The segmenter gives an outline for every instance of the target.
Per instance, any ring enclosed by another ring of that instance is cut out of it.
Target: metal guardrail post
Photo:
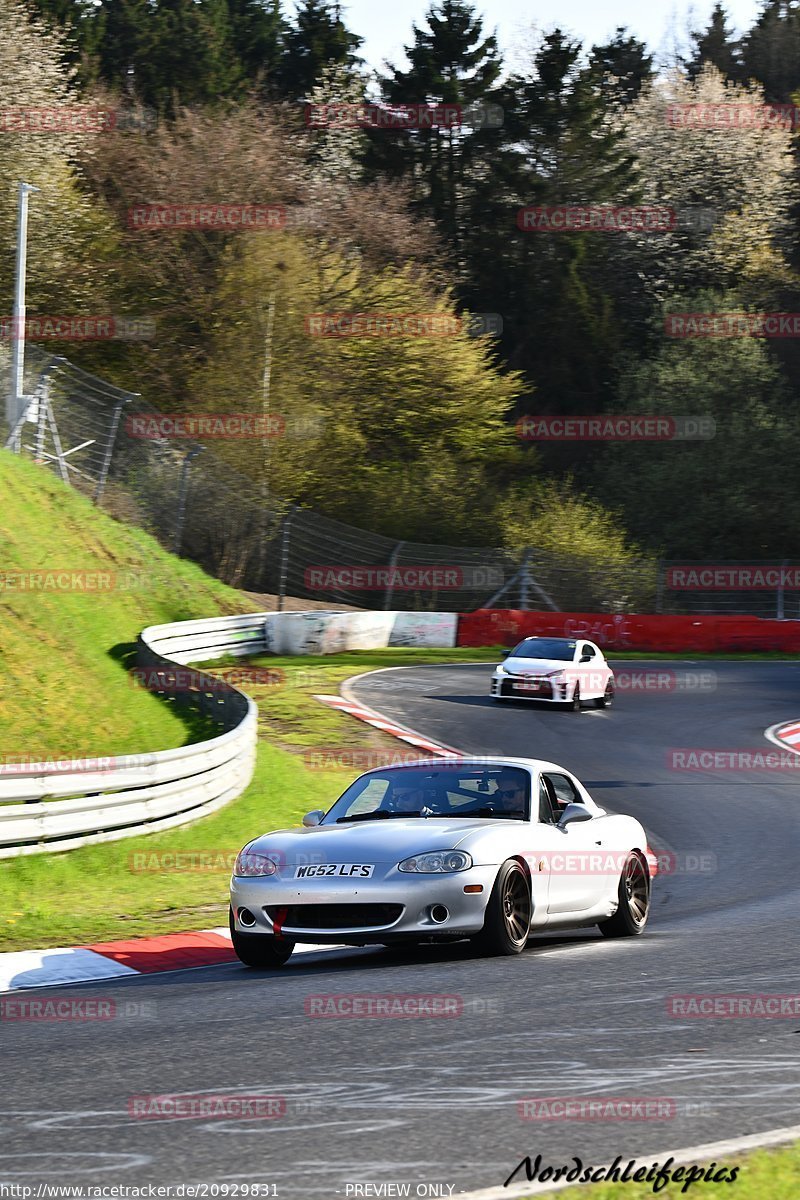
[[[531,555],[531,550],[526,550],[521,567],[520,606],[523,611],[528,611],[529,607],[529,573],[528,566]]]
[[[107,443],[97,485],[93,498],[95,505],[99,504],[103,495],[109,471],[123,406],[130,402],[131,397],[126,397],[118,400],[113,412],[109,430]]]
[[[196,445],[189,450],[185,457],[182,465],[175,528],[172,546],[172,553],[178,555],[180,551],[185,517],[186,499],[188,491],[188,480],[192,460],[200,454],[206,448],[201,445]]]
[[[778,587],[776,601],[776,619],[781,620],[785,620],[784,607],[784,597],[783,568],[788,565],[788,560],[784,559],[781,564],[781,573]]]
[[[391,574],[396,566],[401,549],[405,545],[405,541],[399,541],[394,547],[388,564],[390,572],[390,581],[386,588],[384,600],[384,612],[390,609],[393,596],[393,592],[394,588]]]
[[[49,376],[42,376],[39,387],[39,397],[37,411],[37,431],[35,449],[35,461],[41,463],[44,459],[44,448],[47,420],[47,406],[49,402]]]
[[[289,544],[290,526],[298,505],[292,504],[289,512],[284,520],[281,541],[281,556],[279,582],[279,590],[277,606],[277,611],[282,611],[286,591],[288,568]]]

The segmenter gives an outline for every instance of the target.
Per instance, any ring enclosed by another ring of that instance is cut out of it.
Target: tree
[[[267,293],[277,295],[270,410],[284,417],[286,434],[276,446],[270,462],[270,493],[294,499],[340,519],[361,524],[388,535],[429,541],[491,540],[497,528],[493,518],[497,478],[517,478],[522,470],[513,435],[504,422],[520,380],[495,368],[485,340],[471,338],[458,321],[451,298],[436,294],[421,266],[377,269],[291,232],[268,241],[256,239],[233,257],[217,291],[220,314],[211,332],[209,360],[194,377],[195,407],[261,413],[263,403],[264,323],[260,316]],[[439,314],[439,334],[418,336],[412,329],[402,335],[316,336],[312,315],[338,312],[368,314]],[[263,446],[252,443],[221,448],[240,470],[258,478],[263,462]]]
[[[231,98],[241,98],[253,86],[267,92],[274,87],[284,25],[278,0],[101,0],[86,11],[76,31],[81,57],[81,76],[85,84],[98,82],[129,99],[135,99],[172,117],[181,106],[210,104]],[[63,4],[67,0],[36,0],[42,4]],[[68,0],[74,4],[85,0]]]
[[[622,333],[609,294],[614,235],[583,231],[553,233],[519,230],[515,221],[523,206],[591,205],[628,203],[633,195],[632,156],[620,132],[608,125],[603,98],[581,65],[581,46],[557,29],[542,39],[527,73],[512,76],[498,93],[505,115],[490,168],[473,186],[466,257],[470,265],[469,283],[461,290],[469,307],[503,313],[504,335],[499,349],[514,368],[523,370],[536,391],[537,412],[590,412],[600,410],[613,383],[612,363]],[[519,413],[531,411],[532,400],[526,396]]]
[[[648,611],[654,604],[655,562],[632,543],[618,512],[604,508],[595,500],[577,490],[572,474],[560,478],[536,478],[525,487],[513,486],[500,500],[497,511],[503,546],[518,558],[524,547],[532,549],[534,578],[556,602],[573,611]]]
[[[349,184],[361,177],[365,138],[365,134],[357,125],[338,127],[334,124],[333,128],[315,127],[310,134],[311,147],[309,157],[314,173],[328,194],[333,190],[340,193],[348,189]],[[309,93],[308,100],[310,108],[319,115],[320,124],[326,120],[323,114],[329,105],[342,106],[347,112],[364,103],[366,80],[345,64],[331,63],[322,68],[319,80]]]
[[[800,12],[794,0],[766,0],[764,7],[752,29],[742,38],[742,58],[745,77],[759,82],[763,87],[765,98],[769,103],[790,103],[793,95],[800,87]]]
[[[251,101],[181,112],[171,121],[160,121],[152,133],[131,132],[101,139],[85,168],[93,195],[111,209],[121,230],[122,248],[114,264],[119,310],[151,316],[157,324],[157,341],[148,345],[128,344],[121,366],[108,346],[97,347],[93,369],[126,385],[136,377],[137,388],[156,402],[166,394],[180,411],[188,402],[188,378],[205,361],[210,329],[217,323],[221,302],[216,291],[238,244],[273,240],[275,231],[248,233],[218,229],[137,230],[128,228],[128,213],[135,206],[145,204],[212,204],[279,205],[285,209],[286,227],[305,231],[321,251],[332,245],[348,260],[361,260],[368,268],[400,267],[417,257],[433,269],[441,258],[429,223],[414,220],[402,189],[384,182],[363,186],[353,179],[338,183],[334,201],[295,128],[277,106]]]
[[[339,64],[351,68],[357,67],[362,61],[356,53],[364,40],[349,31],[342,20],[339,7],[326,0],[304,0],[297,12],[294,26],[289,29],[284,41],[284,52],[279,71],[279,84],[282,95],[293,100],[307,100],[314,86],[321,77],[323,69],[331,64]]]
[[[764,339],[747,338],[701,338],[666,342],[650,360],[632,364],[622,381],[619,404],[625,411],[666,416],[704,415],[716,421],[715,435],[711,441],[609,444],[599,453],[590,483],[601,503],[618,505],[629,532],[651,548],[671,557],[736,559],[800,555],[800,540],[794,530],[773,519],[796,489],[796,465],[800,451],[800,413]],[[738,296],[717,293],[695,296],[691,307],[723,311],[739,306]]]
[[[151,22],[155,21],[155,15],[147,0],[101,0],[90,20],[90,26],[94,26],[93,40],[96,46],[96,55],[92,70],[93,77],[126,96],[136,95],[144,101],[144,90],[138,78],[140,67],[152,47]]]
[[[708,26],[704,32],[693,31],[690,38],[694,44],[694,52],[692,57],[686,64],[687,74],[690,80],[695,81],[705,65],[710,64],[718,69],[727,79],[741,81],[743,76],[740,47],[727,25],[727,15],[720,0],[716,0]]]
[[[109,134],[87,132],[78,122],[63,121],[51,133],[36,127],[36,119],[66,115],[83,104],[74,86],[74,71],[64,63],[64,32],[46,26],[41,18],[33,18],[19,0],[0,0],[0,108],[5,114],[30,112],[33,128],[4,129],[0,142],[0,278],[3,282],[3,309],[10,312],[14,263],[17,180],[24,180],[42,189],[31,198],[29,214],[28,269],[28,303],[30,314],[66,314],[72,306],[92,305],[83,312],[102,312],[108,260],[116,245],[106,207],[87,194],[76,163],[79,157],[90,157],[96,142]]]
[[[677,72],[654,83],[619,118],[628,146],[635,155],[643,201],[675,212],[677,228],[662,235],[633,234],[625,242],[626,259],[620,263],[620,274],[629,283],[635,277],[643,281],[652,299],[658,303],[674,293],[689,293],[709,287],[739,290],[741,300],[763,303],[791,281],[786,258],[791,245],[793,205],[797,202],[798,190],[791,149],[791,130],[780,125],[719,128],[696,121],[693,115],[728,105],[754,110],[763,105],[763,94],[757,86],[742,86],[725,81],[718,70],[708,64],[693,83]]]
[[[278,86],[278,76],[284,39],[287,26],[281,10],[280,0],[228,0],[229,21],[233,48],[245,80],[256,85],[268,96],[274,95]]]
[[[411,181],[418,207],[430,213],[459,261],[465,230],[465,195],[469,191],[471,174],[481,171],[483,152],[497,131],[481,128],[480,118],[473,121],[469,114],[491,101],[502,67],[495,35],[484,36],[483,23],[472,5],[456,0],[435,0],[426,14],[427,27],[413,26],[413,43],[404,49],[410,65],[407,71],[389,64],[388,73],[380,77],[381,95],[386,105],[451,105],[460,115],[454,120],[443,119],[432,127],[388,131],[384,129],[371,132],[368,162],[370,171]]]
[[[589,56],[588,73],[606,98],[627,105],[637,98],[643,86],[653,78],[653,56],[647,53],[645,44],[632,36],[627,36],[624,27],[617,27],[614,37],[607,43],[593,46]]]
[[[97,23],[94,19],[95,9],[90,0],[28,0],[33,13],[40,16],[48,26],[55,26],[63,36],[63,48],[64,60],[72,67],[80,68],[81,80],[86,81],[91,75],[86,72],[87,60],[95,50],[95,40],[94,35]]]

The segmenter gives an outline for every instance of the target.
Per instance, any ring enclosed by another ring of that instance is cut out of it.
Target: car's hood
[[[469,836],[513,825],[507,819],[425,818],[390,818],[370,821],[278,831],[260,836],[248,846],[254,852],[276,857],[279,864],[318,862],[394,863],[412,855],[435,850],[455,849],[461,842],[475,840]]]
[[[576,666],[575,662],[555,659],[540,659],[517,657],[508,657],[501,665],[509,672],[519,674],[534,674],[538,675],[571,669]]]

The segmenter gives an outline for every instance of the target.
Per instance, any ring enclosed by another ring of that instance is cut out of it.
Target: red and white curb
[[[780,747],[800,753],[800,721],[796,720],[776,724],[765,730],[765,737]]]
[[[0,993],[50,986],[118,979],[159,972],[180,970],[238,962],[226,927],[196,932],[183,932],[68,948],[64,947],[15,951],[0,954]],[[294,954],[342,949],[336,946],[297,945]]]
[[[429,739],[364,705],[341,696],[323,695],[315,695],[315,699],[335,709],[346,713],[400,740],[436,755],[462,757],[462,752]]]

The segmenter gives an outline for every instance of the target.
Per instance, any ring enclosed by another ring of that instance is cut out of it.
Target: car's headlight
[[[496,667],[496,672],[494,673],[501,675],[509,673],[505,667],[501,664]]]
[[[245,848],[238,855],[233,870],[233,876],[248,877],[270,876],[276,874],[278,867],[274,859]]]
[[[452,873],[466,870],[474,864],[470,855],[461,851],[447,850],[426,853],[410,857],[400,862],[398,868],[401,872],[414,873]]]

